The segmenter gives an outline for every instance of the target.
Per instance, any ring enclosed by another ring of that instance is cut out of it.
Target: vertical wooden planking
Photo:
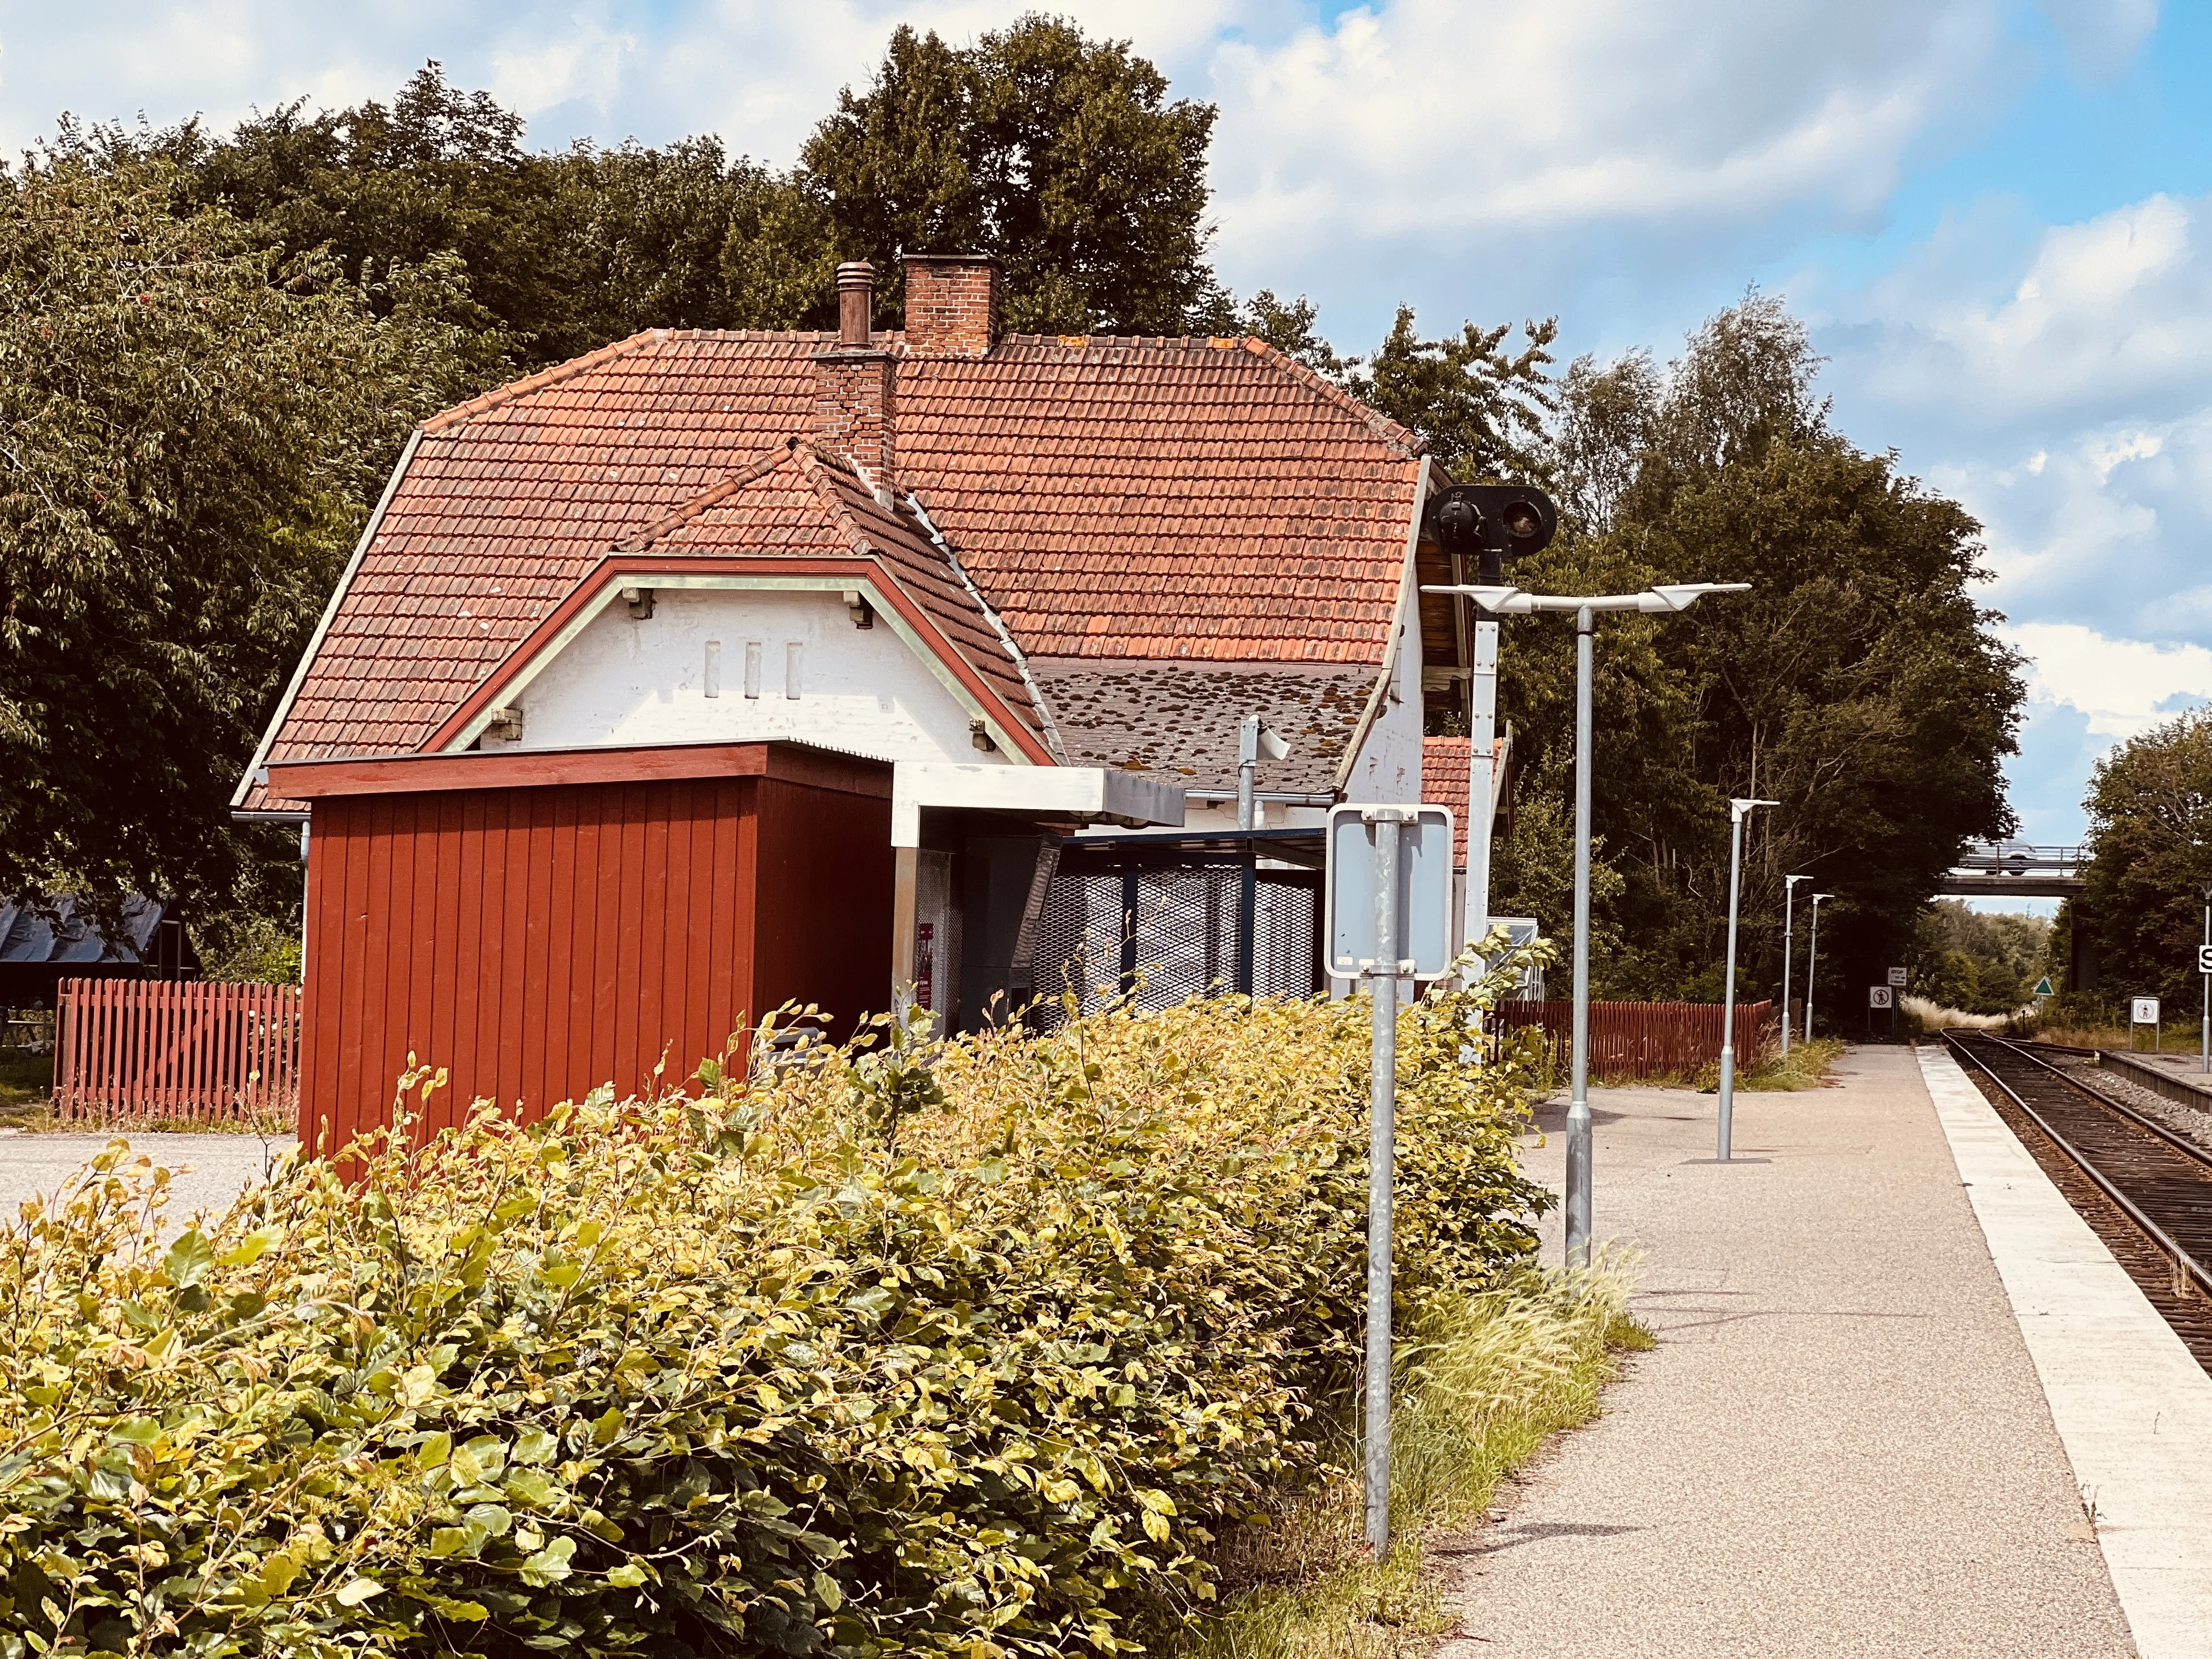
[[[431,1061],[447,1069],[448,1086],[432,1118],[433,1126],[456,1124],[466,1115],[468,1079],[458,1070],[458,1035],[462,1013],[456,957],[459,929],[462,799],[452,793],[422,797],[434,870],[428,920],[428,1012],[425,1028]]]
[[[618,891],[620,895],[613,980],[607,995],[601,1000],[599,1018],[611,1039],[605,1074],[614,1079],[619,1095],[636,1093],[641,1082],[639,973],[645,893],[644,851],[647,808],[641,786],[631,785],[611,790],[619,802]]]
[[[589,1091],[600,1080],[594,1073],[593,1033],[602,1019],[596,999],[596,957],[606,911],[604,815],[607,790],[586,787],[573,792],[571,809],[574,820],[574,849],[570,886],[564,896],[564,957],[561,982],[564,1001],[562,1092],[573,1096]]]
[[[653,1073],[665,1057],[672,1068],[682,1063],[669,1042],[675,1034],[666,1031],[663,1018],[667,965],[662,954],[669,919],[668,848],[672,792],[665,781],[629,786],[642,823],[639,842],[641,900],[633,929],[637,956],[634,976],[635,992],[631,1018],[635,1045],[631,1087],[643,1094],[654,1087]]]
[[[550,960],[550,932],[555,909],[563,900],[555,883],[562,846],[572,830],[562,820],[563,791],[532,790],[531,795],[527,915],[525,927],[526,959],[522,964],[526,990],[518,1012],[523,1039],[521,1089],[526,1114],[535,1118],[549,1103],[545,1091],[550,1080],[557,1080],[557,1071],[548,1063],[549,1036],[560,1024],[554,988],[559,983],[557,965]]]
[[[532,795],[525,792],[501,792],[505,807],[502,836],[503,908],[497,913],[496,938],[502,982],[498,1018],[499,1066],[502,1104],[511,1107],[523,1100],[522,1084],[525,1035],[521,1028],[521,1012],[526,988],[526,951],[529,900]]]
[[[693,1017],[690,969],[693,958],[692,934],[697,921],[691,914],[690,895],[698,784],[691,780],[673,782],[668,789],[667,867],[661,976],[664,1029],[671,1043],[669,1084],[686,1083],[707,1054]]]
[[[490,968],[482,942],[484,888],[486,792],[475,791],[453,798],[456,842],[452,908],[445,921],[452,940],[452,1024],[451,1046],[454,1098],[459,1109],[467,1109],[479,1096],[496,1097],[496,1091],[486,1088],[477,1062],[482,1003],[497,994],[486,990],[485,970]]]
[[[564,1097],[578,1097],[591,1085],[579,1081],[578,1055],[588,1058],[592,1013],[588,996],[579,994],[577,961],[579,941],[589,939],[592,918],[588,908],[596,880],[597,837],[590,792],[572,788],[562,788],[554,799],[558,835],[548,919],[548,976],[543,1042],[547,1073],[532,1110],[540,1113]]]

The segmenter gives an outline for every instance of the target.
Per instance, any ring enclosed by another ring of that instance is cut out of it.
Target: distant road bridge
[[[2073,897],[2086,890],[2081,870],[2086,856],[2080,847],[2040,846],[2016,841],[1971,843],[1938,890],[1939,896],[1955,897]]]

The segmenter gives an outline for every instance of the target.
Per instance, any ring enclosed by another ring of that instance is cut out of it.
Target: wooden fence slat
[[[268,1115],[296,1116],[300,1023],[298,990],[285,986],[78,979],[61,984],[54,1091],[57,1114],[64,1119],[126,1123],[167,1118],[207,1125]]]
[[[1618,1081],[1691,1074],[1717,1060],[1721,1045],[1723,1005],[1594,1002],[1589,1005],[1589,1063],[1593,1077]],[[1563,1070],[1570,1064],[1573,1004],[1509,1000],[1498,1006],[1498,1020],[1506,1030],[1540,1029],[1555,1065]],[[1739,1066],[1747,1069],[1764,1060],[1771,1027],[1772,1004],[1761,1002],[1737,1006],[1734,1036]]]

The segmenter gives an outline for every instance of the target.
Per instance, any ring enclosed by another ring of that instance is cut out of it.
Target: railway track
[[[1984,1090],[2015,1133],[2208,1370],[2212,1371],[2212,1154],[2034,1052],[2029,1046],[1982,1034],[1946,1033],[1953,1050],[1969,1071],[1987,1080]]]

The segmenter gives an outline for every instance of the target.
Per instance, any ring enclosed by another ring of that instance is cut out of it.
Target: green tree
[[[458,273],[442,255],[397,278],[385,292],[386,316],[326,258],[286,258],[223,210],[175,210],[189,184],[173,161],[128,157],[106,165],[68,153],[34,157],[0,186],[0,892],[76,890],[110,902],[134,888],[222,902],[253,854],[228,824],[226,799],[363,516],[365,504],[414,420],[470,390],[468,341],[449,319]]]
[[[2113,997],[2156,994],[2178,1007],[2192,1006],[2202,985],[2193,969],[2203,927],[2203,887],[2212,881],[2212,708],[2186,712],[2123,744],[2096,766],[2084,805],[2091,818],[2085,892],[2069,906],[2071,927],[2088,931],[2095,943],[2100,983]]]
[[[1832,431],[1811,388],[1817,366],[1802,328],[1775,303],[1757,295],[1703,327],[1663,378],[1637,358],[1605,371],[1581,363],[1563,378],[1549,469],[1570,501],[1589,511],[1513,579],[1552,592],[1629,592],[1656,581],[1747,580],[1750,593],[1709,600],[1680,618],[1607,620],[1598,654],[1595,813],[1621,885],[1612,918],[1635,946],[1598,965],[1609,988],[1632,994],[1668,994],[1719,958],[1726,914],[1729,797],[1773,798],[1784,805],[1754,816],[1747,834],[1745,933],[1757,979],[1778,989],[1782,876],[1807,872],[1838,898],[1823,915],[1822,960],[1845,983],[1905,959],[1916,920],[1964,842],[2009,829],[2000,764],[2013,750],[2021,691],[2017,660],[1990,633],[1995,617],[1972,600],[1981,544],[1972,517]],[[1572,729],[1572,630],[1534,619],[1506,627],[1500,709],[1514,720],[1532,787],[1557,787]]]
[[[1547,349],[1557,337],[1556,319],[1523,324],[1523,343],[1517,352],[1506,349],[1509,325],[1484,328],[1465,322],[1458,332],[1431,340],[1419,337],[1413,307],[1401,306],[1391,331],[1372,356],[1353,366],[1345,383],[1361,399],[1427,441],[1429,453],[1460,482],[1536,477],[1543,474],[1542,441],[1553,404],[1546,368],[1552,361]]]
[[[1031,14],[963,49],[902,26],[866,91],[846,90],[801,151],[800,179],[827,204],[843,257],[868,258],[891,274],[902,252],[979,251],[998,256],[1006,270],[1007,326],[1020,331],[1181,333],[1215,290],[1204,256],[1207,240],[1206,160],[1216,112],[1212,105],[1170,98],[1168,80],[1125,41],[1091,41],[1068,21]],[[887,316],[902,301],[898,277],[888,274],[878,296]]]

